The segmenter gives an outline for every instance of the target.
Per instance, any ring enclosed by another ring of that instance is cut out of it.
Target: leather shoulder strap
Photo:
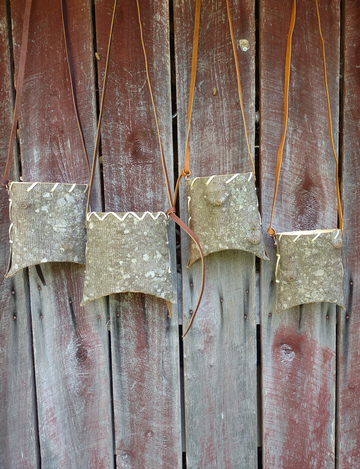
[[[11,131],[10,136],[7,157],[4,173],[0,180],[1,185],[5,188],[7,188],[9,182],[9,178],[13,157],[15,139],[17,128],[18,118],[21,101],[23,86],[24,75],[27,51],[28,40],[30,19],[31,12],[32,0],[26,0],[23,24],[22,37],[19,66],[16,87],[16,94]]]
[[[196,3],[195,13],[194,32],[192,58],[192,62],[189,99],[188,109],[187,130],[185,149],[184,167],[179,176],[176,184],[174,196],[174,203],[176,202],[180,181],[182,177],[189,177],[191,173],[189,165],[189,137],[194,93],[195,87],[197,66],[198,48],[200,24],[201,0],[197,0]],[[239,98],[247,146],[249,156],[252,164],[252,169],[255,176],[255,165],[251,154],[248,136],[243,103],[239,65],[238,60],[232,22],[229,4],[229,0],[226,0],[227,12],[231,38],[236,71]]]
[[[115,0],[114,3],[113,12],[110,30],[108,45],[103,83],[99,115],[96,135],[94,151],[92,162],[92,167],[89,184],[87,203],[86,210],[86,218],[85,225],[87,221],[87,214],[89,209],[91,198],[92,189],[94,181],[94,177],[97,163],[101,132],[101,128],[103,113],[106,91],[107,79],[111,47],[113,31],[116,14],[117,0]]]
[[[66,52],[68,67],[71,88],[72,100],[73,102],[76,120],[80,136],[85,161],[88,171],[89,177],[90,179],[90,166],[85,144],[85,141],[82,128],[80,119],[79,114],[77,102],[75,82],[75,75],[74,71],[72,55],[70,45],[67,16],[66,0],[61,0],[62,23],[63,27],[64,39],[66,48]]]
[[[274,240],[276,233],[272,226],[277,193],[283,154],[283,150],[286,136],[288,116],[288,108],[289,90],[290,74],[292,38],[296,17],[296,0],[293,0],[293,3],[289,30],[287,42],[287,46],[285,68],[284,106],[284,123],[283,132],[277,158],[274,195],[272,207],[270,226],[267,232]],[[327,80],[326,69],[325,47],[321,29],[320,15],[317,0],[315,0],[319,34],[322,54],[324,83],[327,102],[328,119],[329,133],[332,150],[335,161],[335,177],[337,200],[337,205],[339,217],[339,226],[342,232],[343,230],[343,222],[339,184],[338,175],[338,163],[333,138],[331,115],[330,102]]]
[[[202,278],[200,292],[198,300],[190,321],[183,337],[187,334],[195,318],[198,308],[200,304],[204,288],[205,276],[204,256],[199,242],[197,238],[187,225],[176,216],[176,211],[171,193],[171,189],[162,145],[155,104],[149,74],[147,57],[143,35],[139,3],[140,1],[136,0],[142,48],[144,56],[146,75],[148,85],[154,114],[157,134],[160,150],[162,164],[166,187],[170,207],[167,211],[167,215],[185,231],[191,236],[199,249],[202,261]],[[93,183],[99,146],[101,125],[104,105],[109,62],[114,23],[116,12],[117,0],[115,0],[112,20],[109,38],[106,62],[100,109],[94,153],[93,162],[89,187],[86,211],[86,218],[88,213],[91,196],[91,191]]]

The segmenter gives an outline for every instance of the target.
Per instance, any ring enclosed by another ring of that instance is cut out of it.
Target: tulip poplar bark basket
[[[340,178],[344,216],[343,249],[345,311],[327,303],[304,305],[275,314],[276,252],[266,232],[270,219],[277,156],[284,119],[284,78],[286,43],[293,0],[228,0],[232,19],[250,149],[256,160],[256,181],[266,250],[271,262],[256,262],[254,254],[229,249],[205,256],[206,284],[201,306],[184,341],[179,337],[190,321],[200,289],[201,262],[194,257],[189,268],[189,237],[183,233],[176,239],[176,228],[170,221],[169,238],[172,285],[182,276],[181,303],[182,324],[180,328],[175,304],[170,318],[166,300],[141,293],[112,294],[81,307],[85,274],[85,266],[61,262],[41,265],[47,286],[43,286],[33,265],[5,280],[9,251],[9,194],[3,188],[0,193],[0,396],[0,467],[11,468],[183,468],[258,469],[262,451],[263,469],[294,469],[300,467],[336,469],[356,468],[360,457],[359,366],[359,225],[360,213],[359,170],[360,44],[360,0],[318,0],[324,39],[335,146],[340,157]],[[90,208],[97,212],[167,212],[167,201],[153,111],[146,80],[144,57],[141,47],[136,0],[118,2],[101,135],[101,149]],[[291,62],[289,119],[274,220],[277,232],[337,227],[334,168],[329,138],[315,0],[298,1]],[[33,0],[24,81],[11,181],[85,184],[89,182],[71,97],[59,1]],[[202,0],[197,69],[189,142],[192,178],[252,172],[245,139],[227,11],[227,0]],[[139,0],[148,65],[163,147],[171,185],[184,165],[196,0]],[[93,154],[113,0],[67,1],[67,14],[79,112],[88,156]],[[0,0],[0,166],[5,164],[17,81],[25,0]],[[178,215],[188,223],[188,186],[181,180]],[[259,315],[256,320],[256,270],[260,270]],[[251,246],[258,240],[255,230],[245,234]],[[260,126],[255,125],[255,112],[260,110]]]

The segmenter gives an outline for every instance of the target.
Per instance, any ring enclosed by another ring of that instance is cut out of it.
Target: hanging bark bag
[[[233,249],[251,252],[262,259],[268,260],[262,236],[261,223],[255,185],[255,166],[251,155],[247,132],[242,96],[239,67],[229,5],[228,0],[226,0],[228,17],[235,63],[240,104],[248,151],[252,165],[252,172],[241,174],[219,175],[210,175],[206,177],[200,177],[190,178],[191,172],[189,168],[189,135],[194,93],[196,75],[200,20],[201,0],[197,0],[196,6],[192,62],[190,93],[188,111],[187,133],[185,153],[185,164],[177,183],[175,193],[176,195],[181,177],[185,177],[188,190],[189,227],[193,230],[200,242],[205,256],[214,252]],[[188,268],[201,257],[194,242],[190,242]]]
[[[170,255],[168,237],[168,227],[170,217],[193,238],[202,256],[201,247],[195,236],[181,220],[176,216],[170,186],[159,130],[156,112],[148,70],[148,65],[143,37],[139,6],[138,0],[136,0],[141,40],[145,63],[147,82],[151,98],[155,120],[162,164],[170,207],[166,212],[122,212],[88,213],[89,204],[94,177],[95,164],[98,154],[100,136],[112,37],[117,4],[115,0],[107,54],[97,134],[88,197],[87,224],[86,268],[82,305],[101,297],[115,293],[140,292],[153,295],[166,300],[171,315],[171,308],[170,303],[176,303],[175,296],[176,287],[172,285],[170,266]],[[204,284],[204,264],[203,266],[203,276],[200,294],[192,319],[183,336],[185,336],[191,326],[200,302]]]
[[[13,156],[16,131],[22,92],[28,40],[31,6],[32,0],[27,0],[25,9],[21,50],[12,126],[4,175],[0,179],[1,185],[8,190],[10,203],[9,207],[10,223],[9,233],[10,243],[10,255],[8,268],[5,277],[11,277],[24,268],[35,265],[41,279],[45,283],[39,264],[49,262],[64,262],[85,263],[85,255],[86,231],[82,221],[85,215],[88,185],[84,184],[73,184],[30,182],[10,182],[9,177]],[[85,148],[85,144],[78,113],[74,82],[74,76],[68,38],[65,4],[62,0],[63,26],[73,102],[86,163],[90,174],[90,168]]]
[[[267,232],[273,239],[277,247],[276,280],[277,285],[276,296],[276,311],[280,312],[286,309],[303,304],[318,302],[329,302],[344,307],[342,253],[341,254],[343,224],[338,175],[338,164],[333,139],[329,96],[327,83],[324,41],[321,32],[320,17],[317,0],[315,0],[323,62],[323,71],[328,113],[329,130],[331,145],[335,161],[335,174],[338,212],[340,229],[334,229],[276,233],[272,226],[275,205],[287,126],[291,52],[292,36],[294,28],[296,15],[296,0],[294,0],[287,45],[285,76],[285,93],[284,128],[281,143],[278,153],[274,195],[270,227]]]

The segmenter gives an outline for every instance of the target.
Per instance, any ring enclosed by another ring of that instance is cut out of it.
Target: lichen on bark
[[[339,230],[321,230],[312,232],[276,233],[277,255],[276,281],[277,285],[276,300],[276,311],[279,312],[303,304],[319,302],[329,302],[344,307],[343,286],[342,245],[342,236]]]
[[[245,173],[243,174],[196,178],[187,180],[188,194],[189,225],[199,240],[205,256],[214,252],[233,249],[251,252],[263,260],[268,260],[263,240],[254,177],[253,173]],[[188,267],[201,257],[195,243],[191,239],[190,244]]]
[[[9,195],[10,205],[9,212],[11,225],[9,230],[10,244],[10,256],[9,265],[6,277],[11,277],[24,268],[34,265],[50,262],[70,262],[84,264],[86,239],[85,218],[87,191],[87,185],[75,184],[35,183],[28,183],[12,182],[9,188]]]
[[[82,306],[100,297],[116,293],[139,292],[156,296],[164,299],[172,303],[176,303],[171,277],[170,264],[170,255],[168,237],[168,219],[164,213],[154,213],[144,212],[135,214],[131,213],[90,213],[87,225],[86,268]]]

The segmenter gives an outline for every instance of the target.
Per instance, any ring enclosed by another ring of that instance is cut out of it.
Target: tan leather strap
[[[68,30],[66,2],[67,1],[61,0],[62,23],[63,27],[64,38],[66,49],[66,53],[69,73],[71,88],[72,100],[73,102],[76,120],[80,136],[84,157],[88,171],[89,177],[90,179],[90,168],[89,161],[86,149],[84,137],[80,120],[77,102],[75,82],[75,75],[74,70]]]
[[[204,256],[199,241],[195,235],[185,223],[176,216],[176,210],[174,206],[168,174],[161,139],[156,110],[149,74],[147,56],[144,42],[139,3],[138,0],[136,0],[141,41],[144,57],[147,81],[151,98],[160,150],[162,164],[168,198],[170,207],[167,211],[167,215],[185,231],[192,237],[198,248],[202,259],[202,278],[200,292],[198,300],[188,326],[182,337],[187,334],[195,318],[198,308],[200,304],[204,288],[205,276],[205,271]],[[86,215],[88,212],[91,196],[91,191],[93,184],[100,138],[100,133],[106,89],[108,69],[114,22],[116,13],[117,0],[115,0],[107,53],[107,54],[100,109],[97,131],[92,168],[89,186]]]
[[[274,240],[276,232],[272,227],[274,211],[278,187],[280,173],[282,161],[284,144],[287,130],[288,110],[289,89],[291,57],[292,38],[296,17],[296,0],[293,1],[289,32],[288,35],[286,56],[285,71],[284,102],[284,123],[283,132],[277,158],[277,163],[275,179],[275,186],[270,225],[269,229],[266,231]],[[325,48],[321,28],[320,15],[317,0],[315,0],[320,41],[322,53],[324,82],[327,102],[329,133],[333,153],[335,161],[336,170],[335,179],[336,183],[337,205],[339,216],[339,222],[340,230],[343,231],[343,222],[338,175],[338,163],[333,138],[331,115],[330,102],[326,72]]]
[[[194,33],[193,44],[191,77],[188,109],[187,132],[185,150],[184,168],[179,175],[176,185],[174,197],[175,204],[178,193],[179,183],[182,177],[189,177],[191,173],[189,165],[189,136],[194,94],[195,87],[197,66],[198,49],[200,22],[201,0],[197,0],[195,11]],[[232,44],[236,70],[239,98],[247,145],[249,155],[252,165],[254,176],[255,174],[255,165],[251,154],[245,117],[242,94],[239,65],[238,60],[232,22],[229,4],[229,0],[226,0],[227,12]]]
[[[193,232],[180,218],[175,215],[176,211],[174,202],[172,197],[166,164],[161,142],[161,139],[154,100],[150,79],[146,51],[143,36],[142,26],[140,13],[139,0],[136,0],[137,4],[138,16],[141,38],[141,40],[144,56],[147,80],[148,85],[151,98],[159,144],[163,169],[167,191],[170,207],[167,211],[167,215],[187,233],[191,237],[198,247],[201,256],[202,266],[202,275],[201,286],[198,300],[188,325],[182,337],[184,338],[190,329],[194,320],[200,304],[204,289],[205,277],[205,265],[203,252],[199,241]]]
[[[30,20],[32,0],[26,0],[23,24],[22,36],[22,40],[18,73],[16,88],[16,95],[13,116],[12,125],[9,142],[7,158],[4,173],[0,180],[1,185],[5,188],[7,188],[10,181],[9,180],[10,173],[13,157],[15,139],[17,128],[18,118],[23,87],[23,83],[26,59]]]
[[[94,181],[94,177],[97,163],[99,146],[100,142],[100,134],[103,112],[106,90],[108,70],[112,39],[114,25],[116,13],[117,0],[115,0],[114,3],[113,12],[110,30],[108,45],[103,83],[102,92],[98,122],[94,151],[92,163],[92,169],[90,177],[86,210],[86,217],[85,226],[87,223],[87,214],[89,209],[91,198],[92,189]]]

